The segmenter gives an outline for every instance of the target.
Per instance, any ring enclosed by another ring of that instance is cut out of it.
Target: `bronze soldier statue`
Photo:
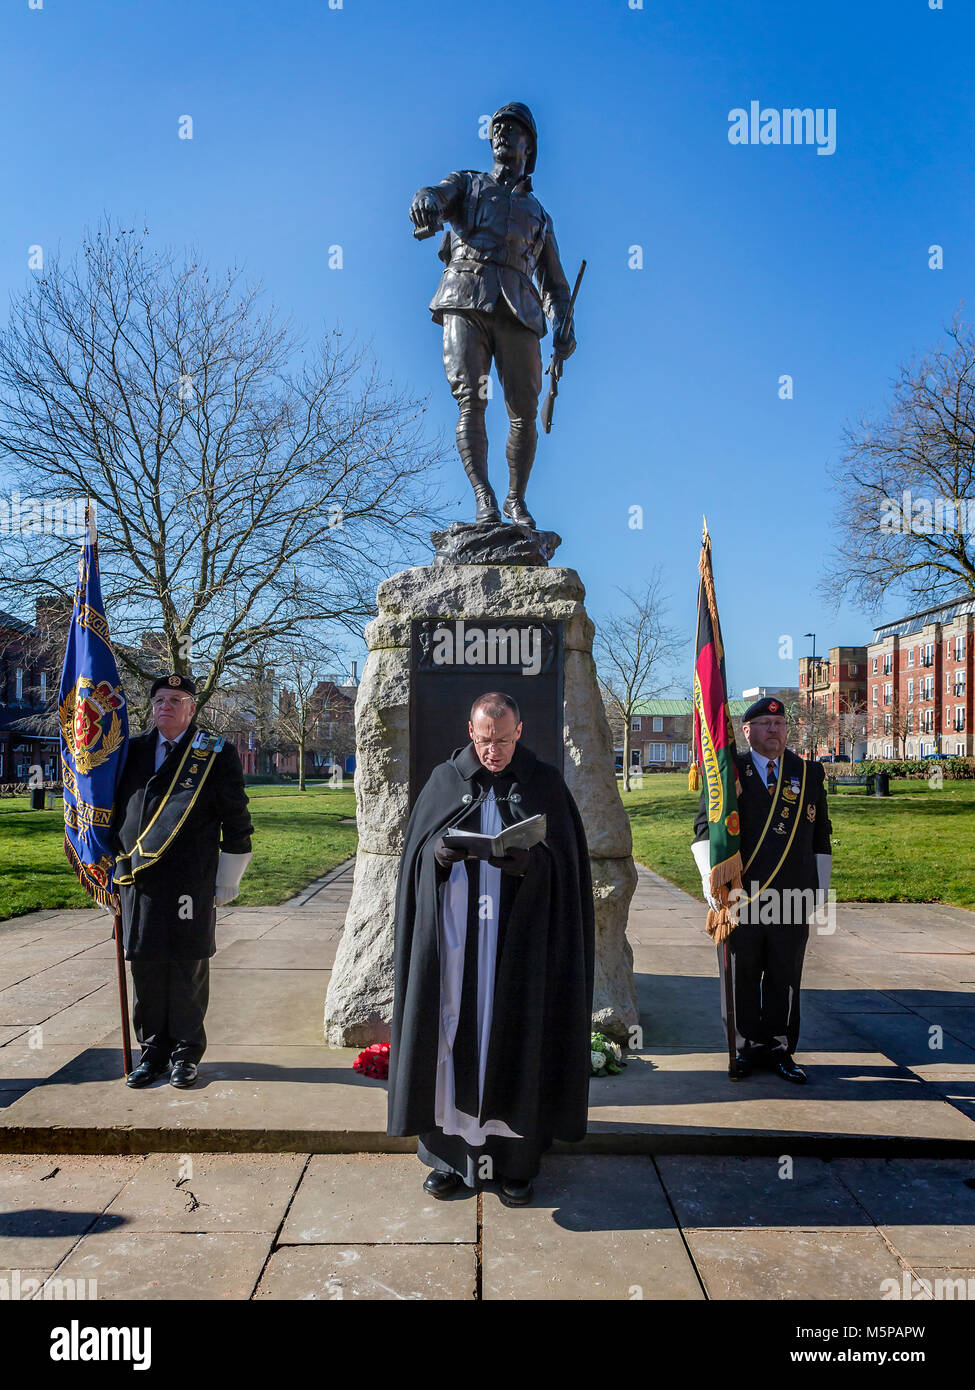
[[[443,360],[450,388],[458,404],[457,446],[477,501],[476,522],[498,522],[502,520],[488,475],[485,413],[491,362],[495,362],[510,422],[506,451],[510,487],[502,509],[511,522],[534,529],[535,523],[525,504],[525,491],[538,443],[536,421],[542,378],[540,339],[547,333],[546,315],[551,319],[560,360],[570,356],[576,347],[571,318],[571,292],[560,261],[552,220],[532,192],[531,176],[537,158],[537,131],[530,109],[517,101],[500,107],[488,127],[495,162],[490,173],[466,170],[453,173],[435,186],[419,189],[409,209],[418,240],[432,235],[449,222],[439,253],[446,267],[430,307],[434,320],[443,326]]]

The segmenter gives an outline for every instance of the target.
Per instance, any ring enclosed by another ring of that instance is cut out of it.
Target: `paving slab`
[[[228,969],[211,972],[210,1001],[206,1017],[207,1044],[246,1044],[255,1049],[271,1046],[297,1046],[321,1043],[323,1035],[323,1006],[329,978],[329,971],[317,969]]]
[[[895,1279],[899,1287],[904,1270],[877,1231],[845,1232],[792,1229],[688,1230],[686,1240],[710,1300],[880,1300],[886,1291],[884,1280]]]
[[[121,1018],[117,984],[111,982],[92,992],[82,1000],[62,1010],[35,1027],[45,1047],[49,1045],[76,1044],[80,1046],[93,1046],[101,1043],[112,1030],[118,1039],[121,1029]]]
[[[279,1238],[280,1245],[299,1244],[475,1243],[477,1236],[477,1203],[474,1194],[466,1189],[450,1198],[439,1200],[424,1193],[421,1186],[429,1170],[413,1155],[320,1155],[312,1158],[298,1188]]]
[[[0,1089],[12,1085],[29,1089],[38,1083],[47,1079],[64,1067],[85,1048],[81,1043],[57,1045],[47,1042],[41,1047],[33,1045],[39,1034],[33,1033],[8,1044],[0,1053]]]
[[[333,964],[340,934],[336,933],[324,939],[281,938],[241,939],[217,952],[211,963],[212,968],[316,970],[330,970]]]
[[[255,1295],[255,1299],[318,1300],[402,1300],[473,1301],[476,1296],[476,1260],[473,1246],[421,1245],[364,1245],[288,1246],[273,1252]]]
[[[975,1266],[965,1267],[933,1267],[925,1265],[915,1265],[912,1270],[912,1280],[923,1287],[933,1301],[965,1301],[970,1303],[975,1301]]]
[[[41,983],[39,974],[22,983],[0,990],[0,1023],[8,1025],[30,1025],[44,1022],[58,1012],[92,993],[101,985],[91,978],[79,980],[63,979],[55,984]]]
[[[857,1230],[874,1225],[846,1186],[835,1176],[832,1165],[815,1158],[782,1156],[764,1158],[725,1156],[661,1156],[656,1160],[661,1180],[683,1230],[694,1228],[800,1227],[830,1230]]]
[[[9,1269],[0,1268],[0,1302],[30,1301],[39,1293],[53,1272],[50,1268],[29,1269],[24,1267]],[[71,1289],[71,1297],[84,1296],[84,1285],[81,1291]]]
[[[756,1071],[745,1082],[731,1083],[727,1077],[727,1054],[657,1050],[631,1057],[622,1075],[591,1083],[589,1138],[606,1131],[619,1135],[654,1133],[658,1139],[709,1135],[727,1140],[753,1139],[747,1151],[782,1152],[781,1144],[801,1146],[791,1152],[808,1152],[801,1141],[815,1139],[825,1152],[842,1151],[841,1141],[861,1141],[866,1149],[917,1139],[972,1143],[971,1120],[879,1053],[800,1053],[797,1058],[807,1070],[809,1085],[799,1088],[769,1072]],[[657,1142],[657,1152],[667,1152],[667,1144]]]
[[[198,1084],[190,1090],[175,1090],[164,1077],[142,1090],[127,1087],[121,1077],[121,1053],[117,1047],[93,1048],[78,1055],[54,1080],[23,1095],[0,1115],[0,1150],[24,1149],[40,1129],[48,1146],[65,1151],[156,1152],[174,1150],[215,1151],[409,1151],[411,1140],[391,1140],[386,1137],[385,1084],[358,1076],[351,1068],[356,1049],[329,1049],[320,1044],[314,1047],[251,1048],[215,1045],[206,1052]]]
[[[975,1267],[975,1186],[975,1164],[933,1165],[909,1165],[903,1162],[875,1163],[839,1158],[829,1165],[836,1178],[853,1194],[870,1219],[908,1261]]]
[[[496,1190],[485,1191],[482,1197],[482,1299],[494,1301],[679,1299],[695,1301],[703,1299],[701,1287],[651,1161],[643,1156],[621,1157],[582,1156],[575,1158],[548,1158],[535,1182],[535,1198],[529,1207],[511,1208],[502,1203]]]
[[[844,1022],[869,1043],[907,1069],[926,1066],[934,1062],[941,1064],[975,1064],[975,1049],[947,1031],[947,1019],[939,1025],[944,1030],[942,1036],[932,1032],[932,1025],[938,1023],[938,1016],[934,1012],[927,1018],[913,1011],[904,1014],[844,1014]],[[932,1046],[933,1041],[941,1046]]]
[[[114,1232],[86,1235],[57,1270],[58,1278],[96,1280],[98,1301],[130,1300],[249,1300],[270,1252],[272,1241],[270,1234],[135,1232],[123,1228]]]
[[[84,1233],[88,1231],[141,1165],[142,1158],[132,1155],[108,1157],[24,1154],[4,1157],[0,1167],[0,1268],[35,1268],[56,1266]]]
[[[273,1233],[278,1230],[301,1176],[307,1158],[298,1154],[154,1154],[149,1155],[92,1229],[95,1234],[124,1225],[127,1231]]]

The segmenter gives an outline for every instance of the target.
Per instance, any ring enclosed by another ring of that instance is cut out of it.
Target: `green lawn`
[[[925,781],[893,780],[889,799],[868,797],[861,788],[840,789],[829,799],[834,861],[832,883],[839,901],[939,901],[975,910],[975,781],[944,781],[941,790],[932,790]],[[645,776],[643,787],[622,796],[632,824],[635,858],[701,900],[701,882],[689,849],[699,793],[688,793],[686,774],[654,774]]]
[[[940,901],[975,910],[975,781],[946,781],[938,792],[922,781],[900,780],[891,782],[891,798],[878,800],[857,789],[842,789],[830,799],[834,857],[833,884],[841,901]],[[286,901],[306,885],[354,853],[357,842],[356,826],[340,824],[356,815],[351,778],[341,790],[313,782],[303,794],[291,785],[252,786],[248,792],[255,829],[254,858],[244,878],[239,904],[270,905]],[[0,920],[42,908],[90,906],[64,856],[62,810],[29,812],[27,797],[0,801]],[[684,774],[646,775],[643,787],[622,797],[632,823],[635,858],[700,899],[700,881],[688,847],[699,796],[688,792]]]
[[[351,778],[342,789],[333,789],[322,783],[312,783],[304,794],[287,785],[254,786],[248,790],[254,829],[254,857],[244,877],[239,905],[267,905],[286,901],[306,885],[354,853],[358,838],[354,824],[344,825],[340,821],[356,816]],[[0,920],[43,908],[72,908],[92,906],[92,899],[81,889],[63,851],[63,809],[30,812],[27,797],[0,800]]]

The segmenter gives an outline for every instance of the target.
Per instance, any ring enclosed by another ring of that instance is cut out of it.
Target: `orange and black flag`
[[[740,833],[735,739],[728,704],[724,653],[715,595],[710,537],[705,519],[699,566],[700,575],[697,635],[694,675],[694,730],[695,752],[706,794],[710,851],[710,893],[721,905],[720,913],[709,908],[707,930],[716,942],[724,941],[737,924],[737,898],[731,900],[731,890],[741,890],[742,861],[740,851]]]

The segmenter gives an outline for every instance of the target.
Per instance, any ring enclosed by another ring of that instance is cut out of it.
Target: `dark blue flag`
[[[109,635],[101,594],[94,521],[86,508],[86,528],[58,698],[64,785],[65,851],[84,888],[101,904],[119,910],[111,879],[114,863],[111,828],[117,786],[120,778],[128,740],[127,708]]]

